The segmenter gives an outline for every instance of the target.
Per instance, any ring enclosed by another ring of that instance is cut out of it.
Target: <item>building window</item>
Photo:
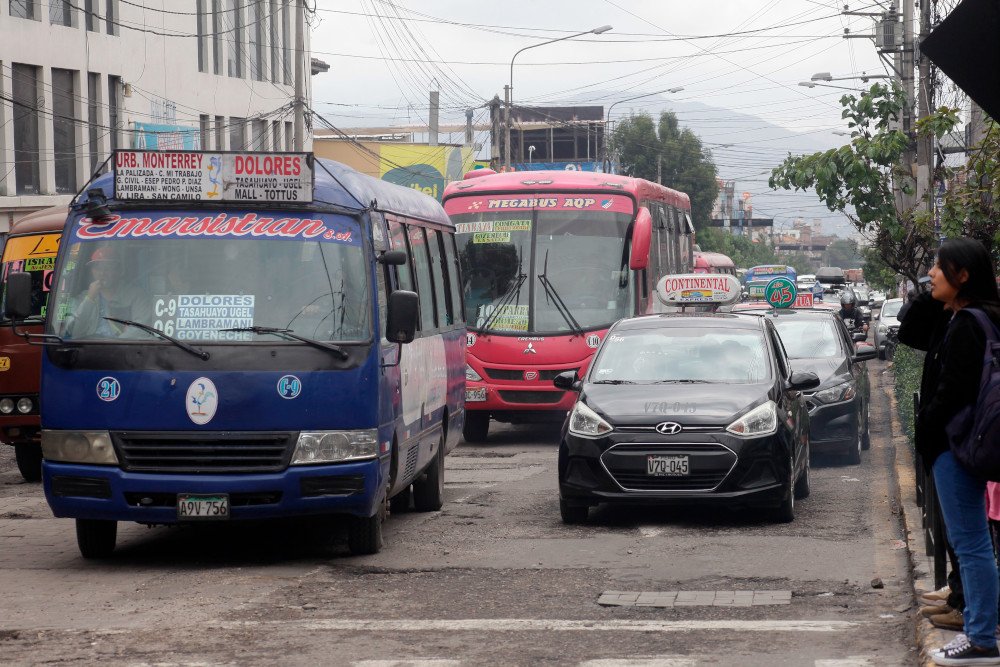
[[[91,72],[87,76],[88,84],[87,113],[88,117],[88,137],[90,156],[90,169],[92,174],[96,171],[101,161],[99,147],[99,140],[100,74]]]
[[[289,0],[282,0],[282,33],[283,59],[283,77],[285,85],[292,85],[292,53],[290,31],[291,24],[290,13],[290,4]]]
[[[210,139],[211,135],[210,126],[210,116],[206,114],[201,114],[199,117],[200,143],[199,149],[204,150],[208,150],[210,147]]]
[[[70,0],[49,0],[49,15],[50,23],[54,25],[73,26],[73,15],[72,11],[73,7]]]
[[[226,150],[225,141],[225,135],[224,131],[225,125],[225,117],[221,116],[215,116],[214,130],[215,134],[215,150]]]
[[[222,37],[220,33],[222,29],[221,12],[221,0],[211,0],[212,5],[212,43],[213,73],[219,76],[222,72],[222,64],[223,60],[222,51]]]
[[[207,72],[207,60],[206,47],[205,24],[207,18],[205,14],[205,0],[196,0],[196,22],[197,42],[198,72]]]
[[[285,150],[290,152],[294,150],[293,122],[285,121]]]
[[[77,120],[74,115],[75,88],[74,83],[75,71],[52,68],[52,72],[53,141],[56,193],[74,193],[78,190],[76,163],[76,128]]]
[[[86,30],[92,32],[99,32],[100,28],[100,22],[98,14],[97,16],[98,4],[98,0],[85,0],[84,6],[85,22]]]
[[[280,82],[281,76],[281,59],[280,46],[281,16],[279,12],[279,4],[278,0],[270,0],[270,29],[269,33],[270,39],[270,57],[271,61],[270,80],[274,82]]]
[[[268,122],[265,120],[254,120],[252,124],[253,134],[253,141],[252,150],[261,151],[269,151],[268,132]]]
[[[246,150],[246,123],[245,119],[236,117],[230,117],[230,142],[229,151],[242,151]]]
[[[12,17],[38,20],[38,0],[10,0],[9,5],[9,10]]]
[[[272,143],[274,151],[282,151],[281,130],[281,121],[272,121]]]
[[[229,77],[243,78],[243,27],[243,0],[228,0],[228,10],[227,14],[229,34],[228,38],[229,46],[227,57],[227,73]]]
[[[259,81],[265,80],[265,29],[265,0],[250,0],[248,24],[250,39],[249,49],[250,63],[250,72],[253,79]]]
[[[108,75],[108,97],[110,148],[112,152],[120,148],[120,97],[122,85],[121,82],[121,77]]]
[[[117,24],[119,15],[118,10],[118,0],[106,0],[106,10],[105,14],[106,30],[107,34],[112,35],[118,35],[118,28]]]
[[[38,80],[39,76],[39,67],[14,63],[12,69],[13,124],[16,190],[18,194],[38,194],[40,190],[39,167],[39,115],[37,105],[39,94]]]

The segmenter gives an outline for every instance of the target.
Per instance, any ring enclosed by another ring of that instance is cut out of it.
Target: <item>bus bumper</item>
[[[126,521],[151,524],[179,524],[176,505],[178,494],[229,494],[231,520],[247,520],[331,514],[345,514],[365,517],[374,516],[385,488],[389,461],[385,458],[370,461],[331,465],[293,466],[280,473],[240,475],[181,475],[128,473],[116,467],[43,462],[43,481],[46,498],[55,517]]]
[[[517,421],[516,413],[536,412],[557,413],[563,418],[572,408],[577,398],[577,393],[556,389],[551,382],[532,384],[525,383],[513,384],[506,384],[466,381],[466,411],[488,411],[502,421]],[[504,420],[503,416],[511,417]]]

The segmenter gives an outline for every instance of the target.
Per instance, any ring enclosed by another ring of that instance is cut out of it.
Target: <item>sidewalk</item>
[[[933,559],[926,555],[921,511],[916,502],[916,488],[914,452],[899,418],[896,399],[891,383],[881,386],[890,402],[891,440],[895,450],[895,470],[898,483],[900,505],[911,563],[915,598],[917,591],[935,591],[933,575]],[[915,632],[921,665],[930,666],[934,665],[927,655],[930,650],[941,647],[955,637],[957,633],[936,628],[925,618],[916,613]],[[920,605],[915,599],[914,609],[918,609]],[[891,369],[886,374],[891,379]]]

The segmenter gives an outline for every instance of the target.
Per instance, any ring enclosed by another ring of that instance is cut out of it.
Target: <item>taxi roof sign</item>
[[[665,276],[658,281],[656,290],[658,298],[664,305],[673,306],[698,305],[727,305],[739,300],[741,293],[741,285],[737,277],[727,274],[678,274]]]
[[[116,150],[114,157],[114,195],[116,199],[138,201],[254,202],[259,203],[309,203],[313,199],[314,161],[312,153],[190,151],[186,150]]]

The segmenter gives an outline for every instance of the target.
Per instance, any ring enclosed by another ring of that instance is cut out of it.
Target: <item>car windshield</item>
[[[623,382],[641,384],[698,382],[733,384],[758,384],[770,380],[770,369],[763,336],[760,332],[750,330],[672,327],[660,329],[642,329],[612,333],[608,337],[594,362],[589,378],[589,382],[610,383]]]
[[[318,237],[287,232],[292,238],[198,234],[193,232],[190,238],[159,237],[154,233],[93,233],[94,240],[75,238],[66,250],[54,296],[50,332],[68,340],[157,339],[139,325],[147,325],[180,340],[210,342],[273,340],[275,336],[244,330],[255,326],[288,329],[304,337],[327,341],[363,341],[371,338],[372,327],[367,265],[356,221],[340,216],[319,216],[310,222],[323,227]],[[282,224],[289,218],[267,218],[267,223]],[[136,326],[114,320],[138,322]]]
[[[882,317],[891,317],[896,318],[902,307],[903,303],[900,299],[900,301],[889,301],[885,303],[882,309],[881,314]]]
[[[2,263],[3,299],[0,303],[0,312],[4,312],[7,278],[11,273],[26,272],[31,276],[32,285],[31,296],[31,311],[27,319],[43,320],[47,312],[47,305],[58,246],[61,233],[10,237],[4,247]]]
[[[634,298],[632,274],[629,268],[626,242],[634,208],[631,198],[613,195],[582,197],[532,195],[532,199],[455,198],[446,203],[446,209],[456,225],[456,240],[464,278],[465,321],[471,329],[499,332],[535,332],[552,333],[603,328],[632,313]],[[528,205],[520,210],[494,206],[499,202]]]
[[[774,318],[774,322],[789,359],[838,357],[844,354],[838,341],[839,337],[834,320],[830,318],[799,318],[792,316],[779,316]]]

